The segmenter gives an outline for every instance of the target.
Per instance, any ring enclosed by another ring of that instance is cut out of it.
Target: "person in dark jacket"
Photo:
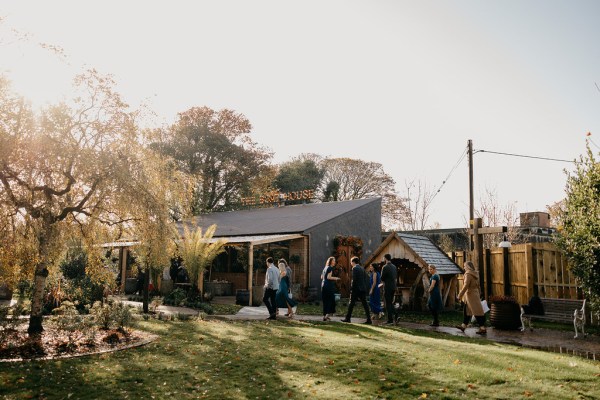
[[[387,317],[387,324],[394,324],[394,307],[393,303],[394,297],[396,291],[397,283],[397,269],[395,265],[391,263],[391,254],[385,254],[384,256],[385,264],[382,269],[381,280],[384,285],[384,300]]]
[[[351,322],[352,311],[357,300],[360,300],[363,306],[367,319],[365,323],[368,324],[372,324],[370,312],[366,299],[368,291],[368,280],[367,275],[363,267],[360,266],[358,257],[352,257],[351,261],[352,269],[352,277],[350,301],[346,317],[341,322]]]

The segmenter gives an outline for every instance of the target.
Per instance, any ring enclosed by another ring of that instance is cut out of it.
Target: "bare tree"
[[[414,179],[410,181],[405,181],[405,188],[403,194],[403,199],[406,206],[402,217],[400,226],[402,230],[423,230],[429,228],[428,222],[430,217],[430,206],[435,194],[430,189],[426,182],[420,180]]]
[[[359,159],[341,158],[325,158],[320,165],[325,171],[321,194],[335,186],[335,194],[331,196],[339,201],[375,197],[382,197],[382,226],[387,229],[398,225],[402,216],[405,212],[404,200],[395,192],[395,180],[385,172],[381,163],[364,161]]]
[[[500,205],[496,191],[486,188],[484,193],[479,198],[479,206],[475,211],[476,216],[482,219],[482,226],[507,226],[508,230],[506,234],[507,239],[513,243],[522,242],[526,240],[521,233],[519,229],[519,214],[514,202],[504,205]],[[503,240],[503,234],[491,234],[484,235],[483,242],[485,248],[490,248],[497,247],[499,242]]]

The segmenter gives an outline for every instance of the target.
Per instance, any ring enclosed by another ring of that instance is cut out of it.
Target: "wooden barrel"
[[[495,329],[510,330],[515,330],[521,328],[520,313],[520,308],[519,304],[510,302],[492,302],[490,309],[490,323]]]
[[[236,303],[237,305],[248,306],[249,304],[249,290],[245,289],[240,289],[236,290]]]

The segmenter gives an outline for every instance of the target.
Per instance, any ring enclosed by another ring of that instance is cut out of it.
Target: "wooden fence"
[[[514,245],[510,248],[502,248],[484,249],[483,266],[480,266],[480,281],[485,300],[494,295],[507,295],[514,296],[520,304],[527,304],[533,295],[549,298],[576,299],[582,298],[581,290],[577,286],[574,277],[568,268],[566,259],[560,251],[553,243],[529,243]],[[462,268],[466,255],[466,251],[448,254]],[[462,287],[462,277],[460,275],[458,288]]]

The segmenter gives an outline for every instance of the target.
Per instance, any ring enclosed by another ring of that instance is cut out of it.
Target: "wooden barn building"
[[[339,272],[342,279],[340,290],[344,296],[349,286],[350,273],[349,258],[357,254],[363,259],[370,256],[381,243],[381,198],[354,200],[281,206],[212,213],[198,216],[179,225],[182,234],[184,224],[190,229],[200,228],[204,230],[213,224],[217,227],[213,239],[224,239],[227,243],[226,252],[220,255],[204,278],[205,291],[213,290],[222,294],[235,294],[237,290],[248,290],[255,305],[261,300],[265,274],[265,261],[267,257],[285,258],[293,271],[293,285],[296,291],[301,287],[311,292],[312,296],[320,296],[320,275],[328,256],[338,255]],[[222,291],[223,284],[230,288]]]
[[[439,248],[427,237],[404,233],[392,232],[386,237],[378,248],[366,260],[365,265],[382,262],[384,254],[391,254],[393,264],[397,267],[398,275],[398,286],[396,294],[402,297],[403,307],[414,310],[426,310],[427,297],[425,288],[429,286],[429,276],[427,272],[427,266],[431,264],[435,265],[441,278],[440,287],[445,307],[453,307],[455,302],[455,295],[458,283],[457,275],[462,274],[462,270]]]

